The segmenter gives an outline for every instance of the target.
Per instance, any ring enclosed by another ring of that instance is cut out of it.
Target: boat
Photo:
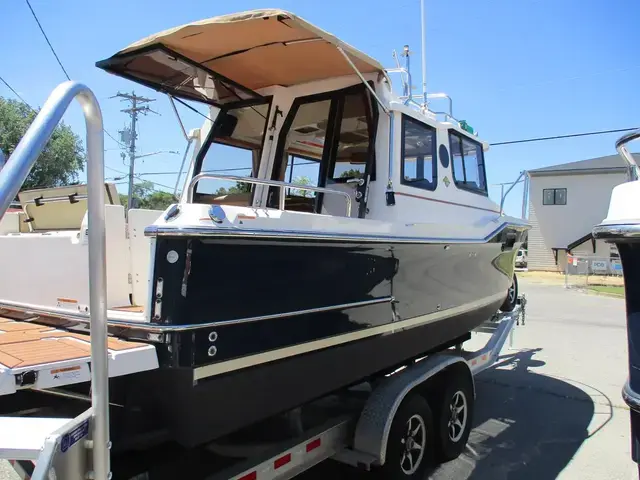
[[[111,184],[105,185],[108,326],[112,336],[132,345],[154,345],[158,365],[142,356],[111,375],[112,433],[114,440],[162,426],[169,438],[186,446],[199,445],[300,406],[329,393],[386,374],[426,354],[462,344],[477,327],[499,310],[514,309],[518,291],[513,265],[528,225],[524,220],[508,216],[488,196],[484,153],[489,149],[467,122],[455,119],[447,95],[412,95],[409,68],[386,69],[371,57],[291,13],[279,10],[259,10],[207,19],[154,34],[97,63],[100,69],[153,89],[188,107],[197,101],[206,118],[198,132],[181,198],[163,212],[122,208]],[[90,317],[88,284],[86,189],[75,186],[20,193],[22,212],[6,215],[3,222],[14,221],[12,230],[0,236],[0,261],[4,271],[20,271],[20,275],[0,277],[0,315],[7,320],[23,319],[71,332],[86,332]],[[428,98],[447,98],[451,108],[441,113],[430,109]],[[79,381],[59,394],[88,395],[88,383]],[[403,94],[393,92],[390,73],[401,75]],[[246,176],[223,173],[230,165],[246,171]],[[22,379],[22,390],[34,383]]]
[[[640,261],[640,212],[638,208],[640,197],[640,183],[638,179],[638,167],[634,158],[629,152],[626,146],[629,142],[640,139],[640,130],[636,130],[621,137],[616,143],[616,150],[627,163],[627,182],[618,185],[613,189],[606,218],[592,230],[594,238],[603,239],[615,245],[620,258],[624,280],[627,323],[628,351],[628,379],[622,390],[622,397],[630,408],[631,426],[632,457],[635,462],[640,464],[640,452],[638,448],[640,439],[640,353],[637,349],[640,344],[640,329],[638,323],[640,316]]]

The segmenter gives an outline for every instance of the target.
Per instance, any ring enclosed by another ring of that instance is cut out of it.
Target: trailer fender
[[[353,448],[354,450],[371,456],[375,459],[374,464],[384,465],[385,461],[387,443],[392,422],[400,405],[409,392],[437,374],[454,365],[460,364],[467,370],[472,381],[474,396],[475,394],[475,386],[471,372],[467,363],[463,358],[457,355],[446,353],[437,353],[406,368],[388,377],[378,386],[374,390],[368,399],[356,425]]]

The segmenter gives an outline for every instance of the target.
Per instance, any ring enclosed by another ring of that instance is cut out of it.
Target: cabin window
[[[483,152],[481,144],[457,133],[450,132],[449,135],[454,180],[458,188],[485,195],[487,195],[486,177]]]
[[[543,189],[543,205],[567,205],[567,188],[554,188],[552,189]]]
[[[332,99],[325,99],[305,102],[298,105],[291,119],[284,142],[284,159],[286,168],[280,167],[280,174],[274,179],[282,181],[288,181],[299,184],[317,186],[320,176],[320,169],[327,135]],[[308,190],[293,188],[286,188],[285,209],[313,212],[315,207],[316,192]]]
[[[367,163],[372,149],[370,129],[369,107],[366,102],[366,91],[345,95],[342,107],[342,115],[340,121],[340,129],[338,137],[338,144],[334,162],[329,173],[329,178],[337,182],[345,181],[354,178],[364,178]]]
[[[418,188],[429,190],[435,190],[437,183],[436,138],[436,133],[435,129],[410,117],[403,115],[402,120],[402,162],[401,183],[407,185]]]
[[[269,112],[269,104],[260,104],[222,110],[217,117],[206,147],[204,155],[201,159],[198,173],[207,173],[256,178],[259,169],[265,129]],[[197,198],[199,202],[250,205],[251,193],[255,185],[232,180],[214,179],[204,179],[199,182],[196,189]]]

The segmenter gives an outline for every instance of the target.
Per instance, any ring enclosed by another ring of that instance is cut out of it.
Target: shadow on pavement
[[[598,392],[609,405],[609,413],[603,419],[599,428],[590,435],[588,429],[594,414],[594,402],[588,393],[564,380],[535,373],[535,368],[545,365],[533,357],[540,349],[531,349],[501,356],[497,365],[478,376],[476,380],[477,397],[473,430],[466,451],[456,460],[439,466],[427,477],[432,480],[450,480],[555,479],[565,467],[588,436],[595,435],[612,417],[612,403],[602,392]],[[318,478],[347,479],[371,478],[362,472],[333,462],[325,462],[303,476],[308,480]],[[594,387],[584,386],[587,391]]]

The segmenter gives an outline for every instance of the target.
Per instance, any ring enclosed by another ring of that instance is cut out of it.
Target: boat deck
[[[28,388],[43,389],[90,381],[90,335],[71,332],[23,320],[17,320],[0,316],[0,396],[15,393],[18,389]],[[159,368],[155,347],[146,343],[126,341],[113,337],[108,337],[109,376],[114,377]]]

